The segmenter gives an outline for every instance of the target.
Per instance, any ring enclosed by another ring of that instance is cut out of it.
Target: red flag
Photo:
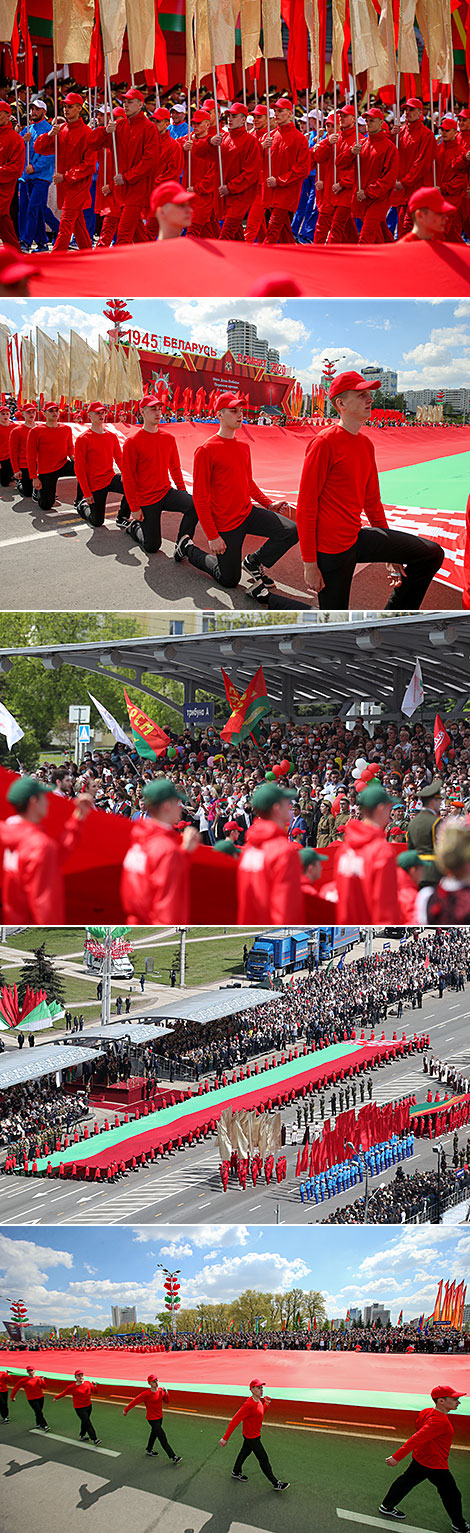
[[[450,745],[450,737],[439,715],[440,714],[436,714],[434,729],[434,749],[436,764],[438,770],[444,756]]]
[[[20,34],[24,45],[24,83],[29,86],[34,86],[33,56],[28,23],[26,0],[19,0],[18,8],[15,19],[11,42],[12,66],[12,73],[16,81],[20,79],[18,63],[18,55],[21,41]]]

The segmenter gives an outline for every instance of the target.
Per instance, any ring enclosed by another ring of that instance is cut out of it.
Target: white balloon
[[[358,780],[362,775],[362,769],[356,768],[352,770],[352,776],[353,780]]]
[[[361,757],[356,759],[356,767],[360,769],[360,771],[364,770],[368,763],[366,759]]]

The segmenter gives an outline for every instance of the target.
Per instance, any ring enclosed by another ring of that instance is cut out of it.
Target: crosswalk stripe
[[[104,1456],[110,1456],[116,1458],[121,1456],[120,1452],[114,1450],[110,1450],[100,1446],[96,1446],[91,1442],[83,1442],[78,1439],[71,1439],[49,1431],[46,1435],[40,1428],[30,1429],[30,1435],[39,1435],[41,1438],[47,1436],[49,1439],[68,1444],[74,1447],[84,1448],[97,1454]]]
[[[362,1513],[360,1514],[343,1509],[337,1508],[336,1511],[337,1515],[340,1519],[358,1523],[362,1526],[391,1529],[396,1527],[398,1523],[393,1519],[389,1519],[384,1515],[377,1518]],[[404,1533],[433,1533],[433,1530],[427,1529],[403,1522],[400,1525]]]

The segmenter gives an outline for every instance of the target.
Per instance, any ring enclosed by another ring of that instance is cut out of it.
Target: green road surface
[[[470,452],[430,460],[383,472],[379,476],[382,498],[387,505],[417,506],[429,509],[440,509],[444,511],[459,511],[464,514],[470,487]]]
[[[355,1515],[349,1527],[390,1526],[376,1511],[393,1475],[384,1462],[397,1440],[383,1428],[367,1437],[348,1433],[265,1425],[262,1436],[275,1473],[291,1482],[288,1492],[275,1494],[252,1457],[245,1463],[248,1484],[232,1482],[230,1473],[241,1441],[239,1428],[224,1449],[217,1444],[227,1420],[167,1410],[163,1420],[170,1444],[184,1461],[174,1468],[160,1449],[157,1458],[145,1457],[148,1427],[140,1407],[124,1419],[120,1406],[98,1402],[93,1408],[93,1421],[104,1448],[119,1456],[112,1457],[78,1444],[79,1424],[70,1399],[55,1404],[46,1396],[45,1412],[51,1435],[37,1434],[31,1410],[21,1391],[11,1409],[10,1424],[0,1427],[1,1525],[11,1533],[103,1533],[196,1533],[272,1533],[341,1533],[349,1519],[338,1517],[337,1508]],[[449,1533],[449,1522],[435,1490],[427,1483],[408,1497],[404,1527],[424,1533]],[[470,1500],[470,1454],[457,1449],[450,1460],[468,1512]]]

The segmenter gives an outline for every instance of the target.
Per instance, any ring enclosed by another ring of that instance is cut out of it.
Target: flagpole
[[[215,64],[212,64],[212,74],[214,98],[216,121],[216,129],[217,137],[220,138],[220,131],[219,116],[217,94],[217,85]],[[221,149],[221,144],[217,143],[220,181],[219,186],[219,192],[224,185],[223,176],[222,158]],[[210,23],[209,31],[210,31],[211,52],[213,57],[212,27]]]
[[[26,89],[26,111],[27,133],[29,136],[30,128],[30,88],[27,84]],[[30,164],[30,143],[28,137],[26,148],[27,148],[26,161],[28,168]]]
[[[430,105],[431,125],[433,136],[434,136],[435,125],[434,116],[434,108],[433,97],[432,80],[430,75]],[[433,175],[434,187],[437,183],[436,162],[434,157],[433,164]]]
[[[111,86],[108,57],[104,47],[103,26],[103,0],[99,0],[99,10],[103,43],[104,71],[104,75],[108,90],[108,94],[110,115],[110,119],[113,129],[111,136],[113,145],[113,153],[115,169],[115,176],[118,177],[119,173],[115,127],[115,122],[112,99]]]
[[[270,179],[272,175],[272,145],[271,126],[270,113],[269,90],[269,85],[268,62],[266,56],[264,60],[265,66],[265,88],[267,111],[267,126],[268,148],[268,173]]]
[[[336,173],[337,147],[336,143],[337,127],[337,83],[334,79],[334,135],[335,139],[334,148],[334,179],[335,185],[337,180]]]
[[[58,92],[57,69],[57,65],[54,51],[53,64],[53,70],[54,78],[53,82],[54,102],[54,118],[57,126],[58,112]],[[58,170],[58,136],[56,133],[54,146],[55,158],[55,173],[57,176]]]
[[[354,108],[355,128],[356,148],[360,150],[359,139],[358,111],[357,108],[357,81],[355,61],[355,48],[354,31],[352,21],[352,16],[350,13],[351,37],[352,68],[354,95]],[[358,191],[361,190],[360,152],[357,156],[358,186]]]

